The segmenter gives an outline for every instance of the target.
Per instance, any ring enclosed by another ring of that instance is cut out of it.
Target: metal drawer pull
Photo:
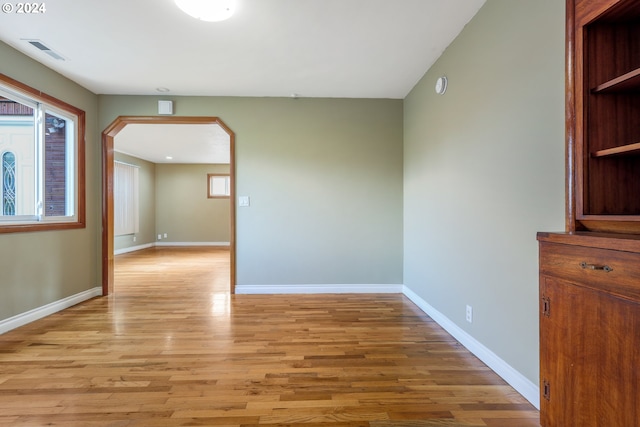
[[[614,271],[612,270],[614,269],[607,265],[601,265],[589,264],[586,262],[581,262],[580,265],[583,269],[597,270],[601,270],[605,272],[609,272]]]

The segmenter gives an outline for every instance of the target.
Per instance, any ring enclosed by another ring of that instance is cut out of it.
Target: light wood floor
[[[228,252],[218,249],[179,249],[161,248],[116,257],[114,296],[97,298],[0,336],[0,426],[128,427],[209,426],[281,426],[332,427],[464,426],[521,427],[539,426],[539,412],[402,295],[228,295]]]

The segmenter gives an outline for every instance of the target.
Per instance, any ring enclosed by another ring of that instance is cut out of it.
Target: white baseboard
[[[206,246],[219,247],[229,247],[231,243],[227,242],[156,242],[140,245],[114,250],[114,255],[118,255],[150,248],[155,247],[202,247]]]
[[[92,298],[102,295],[102,287],[96,287],[88,290],[48,304],[4,320],[0,321],[0,334],[7,332],[29,323],[60,311]]]
[[[153,247],[155,246],[154,243],[148,243],[150,244],[146,244],[135,246],[125,248],[114,250],[114,255],[118,255],[122,254],[141,250]]]
[[[166,242],[158,241],[160,242],[155,242],[155,246],[161,246],[159,247],[168,246],[182,246],[186,247],[207,246],[226,247],[230,246],[230,242]]]
[[[295,284],[289,285],[236,285],[235,290],[236,294],[307,294],[330,293],[402,293],[403,285],[393,284],[307,284],[303,285]]]
[[[519,393],[533,405],[540,410],[540,391],[539,387],[470,335],[408,288],[404,286],[404,295],[408,298],[465,347],[502,378]]]

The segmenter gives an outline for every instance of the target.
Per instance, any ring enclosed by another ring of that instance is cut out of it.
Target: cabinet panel
[[[575,17],[577,25],[583,25],[591,21],[604,12],[621,1],[622,0],[575,0]]]
[[[566,69],[566,233],[540,233],[540,350],[541,422],[544,427],[640,427],[640,0],[567,0]]]
[[[640,66],[640,26],[637,21],[627,22],[626,17],[610,23],[610,18],[600,17],[597,21],[585,27],[585,37],[584,92],[586,109],[584,159],[586,189],[584,206],[585,214],[594,215],[640,215],[640,200],[637,196],[640,192],[640,157],[634,152],[621,150],[613,151],[614,155],[598,155],[620,147],[634,147],[640,140],[640,79],[626,79],[625,84],[614,86],[615,90],[595,90],[600,87],[625,76],[635,75]],[[621,2],[622,6],[630,3]]]
[[[599,315],[600,323],[597,336],[600,353],[598,368],[598,419],[603,421],[598,425],[623,426],[640,425],[640,372],[638,368],[640,364],[640,304],[619,299],[605,294],[600,296],[601,303]]]
[[[544,427],[623,427],[640,426],[640,298],[627,294],[623,298],[608,291],[619,288],[618,282],[626,283],[628,288],[640,288],[640,278],[636,274],[640,261],[640,253],[588,248],[583,246],[540,242],[540,349],[541,422]],[[576,274],[573,266],[578,258],[586,255],[620,269],[620,276]]]
[[[640,264],[637,254],[620,251],[550,243],[544,243],[544,249],[540,254],[540,270],[541,274],[547,275],[572,281],[586,287],[590,287],[604,291],[623,297],[631,299],[640,299]]]
[[[541,310],[540,321],[540,344],[541,358],[540,362],[541,406],[541,423],[543,427],[588,427],[596,417],[596,408],[592,405],[593,395],[596,385],[596,367],[595,363],[598,346],[594,335],[583,333],[584,329],[594,331],[597,327],[596,323],[597,309],[592,303],[588,303],[588,295],[582,289],[567,282],[543,276],[540,289],[541,301],[546,298],[549,306],[549,312],[546,316]],[[545,394],[545,386],[548,390]]]

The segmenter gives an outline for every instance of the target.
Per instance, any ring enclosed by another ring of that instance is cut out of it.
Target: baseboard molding
[[[155,244],[153,243],[148,243],[150,244],[146,244],[135,246],[125,248],[114,250],[114,255],[118,255],[122,254],[141,250],[150,248],[155,246]]]
[[[4,320],[0,321],[0,334],[4,333],[45,317],[95,297],[102,296],[102,287],[96,287],[91,289],[48,304]]]
[[[114,250],[114,255],[120,255],[126,253],[133,252],[154,247],[222,247],[227,247],[231,246],[229,242],[155,242],[151,243],[123,248]]]
[[[402,293],[403,285],[393,284],[303,284],[293,284],[289,285],[236,285],[235,290],[236,294],[307,294],[330,293]]]
[[[167,246],[171,246],[176,247],[176,246],[185,247],[198,247],[202,246],[203,247],[207,246],[224,247],[229,247],[231,242],[163,242],[155,242],[155,246],[163,247]]]
[[[405,286],[402,293],[472,353],[507,382],[511,386],[534,406],[540,410],[540,391],[539,387],[478,341],[412,291],[412,290]]]

